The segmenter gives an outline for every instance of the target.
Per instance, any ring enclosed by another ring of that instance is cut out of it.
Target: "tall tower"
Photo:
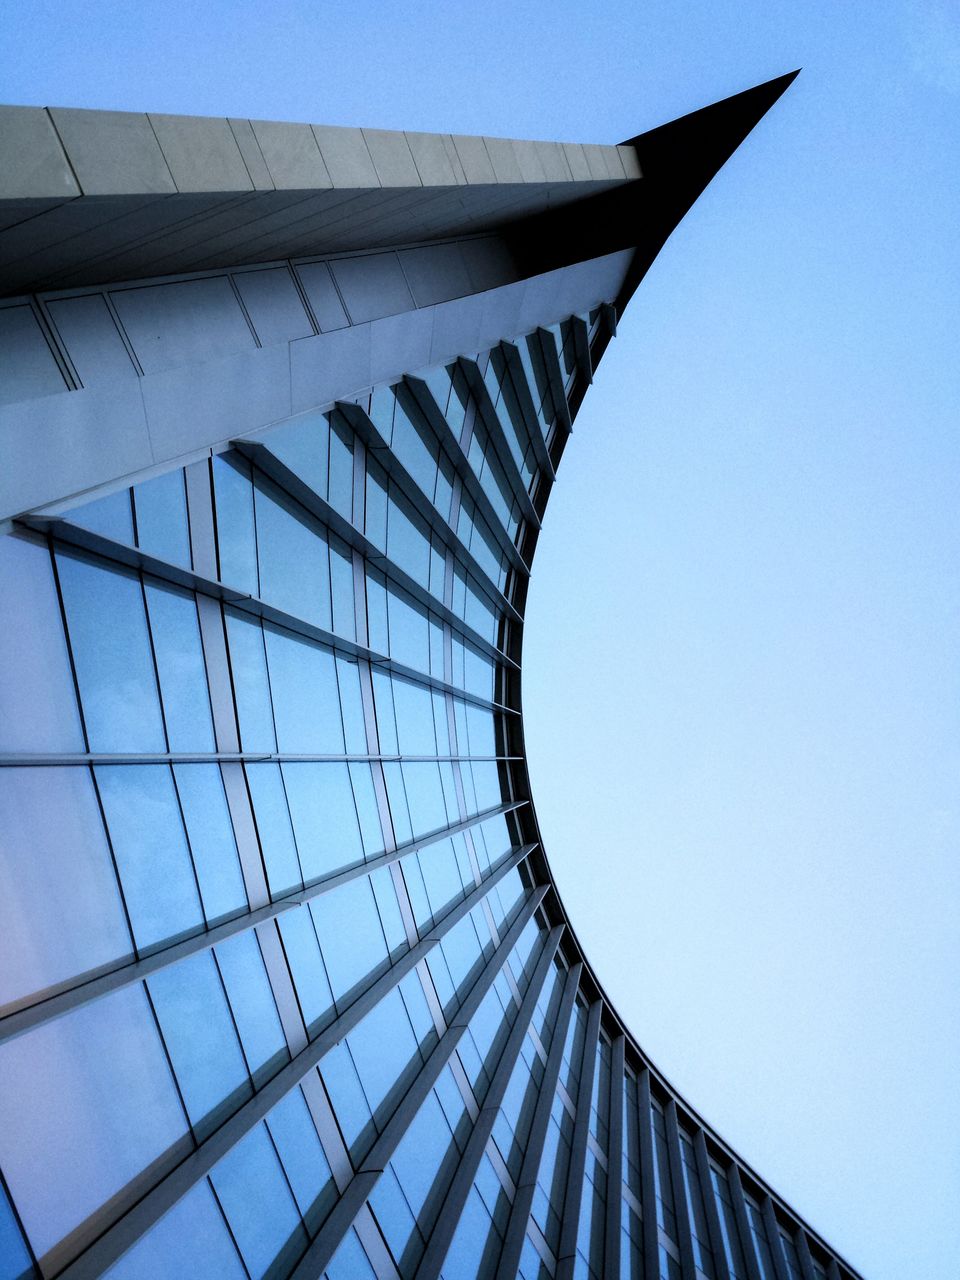
[[[679,218],[793,78],[787,75],[615,147],[15,106],[0,116],[1,569],[5,620],[0,632],[0,1278],[490,1279],[853,1280],[854,1273],[674,1091],[612,1009],[569,924],[541,844],[524,757],[520,686],[524,603],[542,516],[575,414],[633,291]]]

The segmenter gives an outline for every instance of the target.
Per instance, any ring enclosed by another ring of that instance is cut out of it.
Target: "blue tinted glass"
[[[437,445],[435,440],[429,442],[428,427],[422,435],[415,425],[414,420],[420,420],[420,413],[409,391],[401,385],[396,391],[397,401],[393,424],[392,446],[394,452],[409,473],[429,499],[433,499],[437,467]]]
[[[371,766],[365,763],[350,763],[349,770],[356,804],[364,850],[368,859],[384,851],[384,841]]]
[[[297,1086],[267,1116],[266,1123],[300,1212],[311,1232],[315,1230],[336,1194],[330,1169],[301,1089]]]
[[[246,1280],[246,1274],[208,1182],[205,1180],[196,1186],[144,1237],[105,1274],[105,1280],[181,1280],[188,1276],[207,1277],[213,1280]]]
[[[461,1215],[443,1267],[443,1280],[470,1280],[491,1274],[501,1243],[499,1235],[491,1231],[492,1223],[490,1215],[474,1186],[470,1192]]]
[[[321,498],[326,498],[328,485],[329,425],[326,415],[312,413],[275,429],[263,438],[264,445],[311,488]]]
[[[188,568],[192,566],[183,470],[178,469],[136,485],[133,490],[137,525],[137,544],[142,550],[160,559]]]
[[[4,1189],[0,1185],[0,1280],[32,1280],[36,1273],[21,1232],[15,1218]]]
[[[65,513],[65,518],[72,523],[111,540],[130,545],[134,544],[133,523],[129,489],[124,489],[75,508]]]
[[[104,569],[91,560],[57,552],[57,564],[91,751],[165,752],[166,746],[139,578],[118,568]]]
[[[384,763],[382,767],[386,784],[390,811],[397,843],[401,845],[413,841],[413,835],[403,782],[401,767],[398,763]]]
[[[255,490],[256,521],[262,598],[291,614],[330,631],[332,625],[328,550],[325,532],[315,519],[277,489],[258,484]]]
[[[206,951],[156,973],[147,981],[150,994],[192,1126],[199,1139],[203,1138],[253,1092],[212,952]]]
[[[333,651],[267,625],[264,629],[279,748],[279,751],[297,754],[341,754],[345,751]]]
[[[374,668],[373,673],[373,682],[378,733],[381,754],[387,755],[399,753],[393,694],[393,681],[389,674],[384,671]]]
[[[285,1275],[306,1247],[308,1240],[278,1158],[265,1127],[261,1124],[244,1137],[217,1165],[211,1175],[211,1180],[249,1273],[256,1280],[269,1274]]]
[[[423,1238],[417,1228],[415,1218],[406,1200],[392,1165],[388,1165],[370,1196],[370,1203],[381,1231],[391,1251],[398,1262],[398,1269],[403,1278],[412,1275],[423,1249]]]
[[[438,918],[464,895],[464,888],[452,841],[446,840],[429,846],[418,854],[420,866],[433,917]]]
[[[352,433],[347,429],[338,414],[331,418],[329,500],[331,505],[347,520],[352,520],[354,462]]]
[[[429,586],[429,561],[430,553],[428,528],[415,514],[409,504],[396,492],[392,490],[388,505],[387,552],[389,559],[425,588]]]
[[[378,907],[381,923],[391,955],[395,956],[400,950],[405,950],[408,944],[393,879],[395,868],[381,868],[370,873],[370,881]]]
[[[247,751],[275,752],[277,748],[262,629],[260,623],[226,607],[225,614],[230,660],[242,747]]]
[[[302,907],[286,913],[278,918],[278,925],[304,1023],[311,1039],[334,1018],[334,1004],[311,915]]]
[[[388,961],[388,953],[372,888],[367,877],[360,877],[316,898],[309,905],[316,929],[334,997],[343,1008],[360,988],[368,984],[371,975]],[[350,947],[342,945],[343,936],[350,936]]]
[[[366,486],[365,531],[370,541],[383,553],[386,549],[387,499],[387,477],[378,464],[368,458],[368,466]]]
[[[346,1145],[354,1155],[368,1145],[373,1131],[370,1111],[345,1041],[338,1044],[324,1056],[320,1068],[322,1079]]]
[[[352,557],[347,545],[331,534],[329,552],[333,609],[333,629],[335,634],[356,640],[356,616],[354,596],[354,577]]]
[[[368,569],[366,577],[368,644],[370,649],[382,655],[388,655],[390,651],[388,633],[387,606],[387,596],[384,576]]]
[[[205,915],[209,924],[248,907],[233,830],[220,771],[216,764],[174,765],[174,773],[200,890]]]
[[[132,947],[90,770],[82,767],[34,768],[6,767],[0,770],[0,811],[3,815],[0,867],[0,1007],[83,974],[130,959]]]
[[[339,1247],[325,1273],[325,1280],[375,1280],[376,1275],[361,1247],[360,1243],[355,1231],[351,1229]]]
[[[404,762],[401,767],[414,836],[418,837],[445,828],[448,824],[438,764],[430,762]]]
[[[0,537],[0,596],[18,625],[0,628],[0,751],[81,751],[85,749],[53,572],[48,545],[12,535]]]
[[[419,671],[429,671],[429,646],[427,614],[421,607],[414,604],[410,599],[391,590],[388,594],[388,607],[390,642],[390,655],[395,661]]]
[[[302,875],[279,766],[275,764],[248,764],[246,774],[271,896],[276,897],[302,886]]]
[[[4,1043],[0,1049],[0,1166],[36,1255],[43,1255],[157,1160],[182,1158],[189,1148],[186,1122],[144,989],[140,984],[115,991]]]
[[[216,505],[217,539],[221,582],[255,596],[259,595],[259,583],[252,483],[249,464],[232,451],[226,457],[219,455],[212,457]]]
[[[148,581],[145,586],[147,605],[161,690],[168,739],[171,751],[212,751],[216,749],[196,605],[192,594]]]
[[[417,755],[434,755],[437,751],[433,722],[433,713],[431,692],[427,687],[399,678],[392,681],[392,687],[400,751],[404,754]]]
[[[305,882],[315,881],[336,871],[363,861],[363,851],[348,767],[345,763],[327,762],[323,763],[283,763],[282,771]]]
[[[368,1104],[375,1116],[390,1109],[385,1103],[397,1101],[409,1074],[411,1065],[418,1066],[421,1061],[416,1040],[400,992],[394,989],[381,1000],[346,1038]]]
[[[130,766],[97,767],[96,777],[137,945],[141,952],[204,925],[195,876],[187,845],[171,771],[167,766]]]
[[[256,1084],[269,1077],[290,1058],[255,932],[247,931],[217,945],[215,953],[248,1066]]]
[[[358,664],[339,655],[336,659],[336,664],[344,730],[346,753],[354,755],[367,755],[367,740],[360,686]]]

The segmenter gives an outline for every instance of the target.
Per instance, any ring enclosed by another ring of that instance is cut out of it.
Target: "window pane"
[[[212,752],[216,749],[195,598],[190,593],[148,581],[145,586],[148,612],[161,690],[168,739],[171,751],[193,751]]]
[[[192,566],[183,470],[178,469],[135,486],[133,490],[137,525],[137,542],[139,547],[153,556],[187,568]]]

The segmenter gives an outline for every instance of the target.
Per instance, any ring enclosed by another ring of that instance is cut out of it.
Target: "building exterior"
[[[851,1280],[856,1274],[679,1098],[615,1014],[572,933],[542,850],[524,759],[520,669],[524,599],[541,520],[572,420],[633,290],[684,211],[790,81],[786,76],[614,148],[177,117],[6,107],[0,125],[1,564],[6,624],[0,631],[0,1277],[350,1280],[354,1277],[705,1280]]]

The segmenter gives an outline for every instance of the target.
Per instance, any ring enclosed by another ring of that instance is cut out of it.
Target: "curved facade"
[[[357,1278],[719,1280],[850,1280],[854,1273],[673,1090],[611,1008],[569,925],[542,848],[524,760],[520,691],[523,601],[542,515],[575,414],[629,297],[677,220],[791,79],[785,77],[614,148],[158,116],[5,108],[0,349],[6,358],[0,426],[5,458],[0,559],[7,624],[0,639],[0,807],[4,813],[0,913],[0,1278]]]

